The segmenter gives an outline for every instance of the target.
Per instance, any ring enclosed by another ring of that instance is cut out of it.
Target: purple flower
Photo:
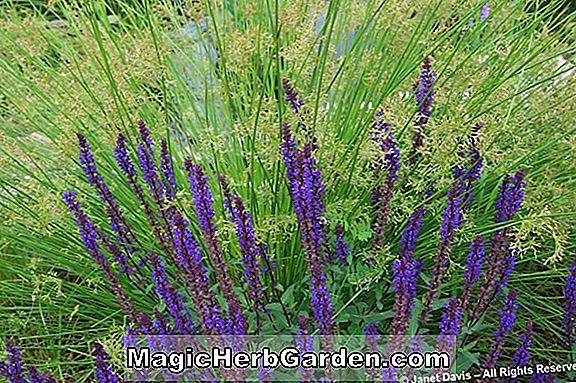
[[[435,259],[435,265],[432,271],[433,278],[428,288],[426,295],[424,299],[423,308],[420,318],[421,322],[426,322],[427,316],[431,309],[432,303],[436,298],[444,276],[448,270],[449,260],[449,256],[451,252],[451,247],[455,233],[462,221],[461,201],[458,197],[458,182],[454,182],[447,196],[447,204],[444,210],[440,232],[440,242]]]
[[[515,353],[513,358],[513,362],[511,367],[522,367],[527,365],[530,361],[530,357],[531,357],[529,349],[532,343],[531,339],[533,330],[533,321],[528,321],[525,332],[520,335],[520,342]]]
[[[509,244],[510,240],[510,227],[502,227],[493,234],[490,246],[490,255],[486,260],[487,269],[484,275],[482,283],[479,288],[477,301],[472,315],[475,319],[479,318],[496,293],[501,291],[502,286],[506,284],[509,276],[514,267],[516,250],[512,251]],[[517,212],[520,208],[523,201],[525,184],[524,178],[525,174],[523,170],[519,170],[515,175],[505,177],[500,186],[496,205],[495,222],[500,223],[512,220]]]
[[[393,270],[393,287],[395,295],[394,310],[395,313],[392,322],[392,331],[393,335],[400,335],[404,334],[407,328],[416,295],[417,280],[419,273],[419,262],[414,259],[414,249],[422,225],[422,221],[425,213],[425,209],[423,205],[416,209],[409,219],[409,223],[403,233],[397,260],[394,261]]]
[[[337,256],[340,261],[344,266],[348,266],[347,258],[349,254],[349,244],[344,241],[343,236],[343,227],[341,223],[337,223],[335,229],[336,238],[334,246],[334,250]]]
[[[160,156],[161,160],[161,168],[163,176],[162,182],[163,188],[166,198],[170,200],[174,200],[177,189],[175,178],[172,158],[169,153],[167,141],[164,138],[161,142],[161,152]]]
[[[571,348],[575,342],[574,335],[576,327],[576,263],[569,265],[569,273],[566,277],[565,290],[565,300],[563,318],[563,324],[566,335],[566,340],[569,347]]]
[[[461,143],[458,152],[458,156],[461,162],[454,169],[454,176],[455,182],[460,182],[458,195],[462,203],[462,209],[467,211],[474,198],[473,190],[480,177],[483,166],[483,160],[479,152],[477,145],[478,138],[477,135],[479,130],[483,128],[484,124],[479,121],[473,128],[471,133],[468,136],[465,143]]]
[[[324,270],[323,244],[326,239],[322,223],[325,208],[324,201],[324,184],[320,172],[317,167],[316,160],[312,155],[312,144],[308,140],[302,149],[298,150],[291,134],[289,126],[285,124],[282,145],[284,160],[287,169],[288,185],[294,210],[297,217],[301,233],[301,242],[306,256],[311,287],[311,301],[316,323],[321,335],[329,335],[333,333],[335,325],[332,316],[333,309],[326,283],[326,276]]]
[[[26,379],[21,358],[20,351],[10,340],[5,341],[7,356],[7,362],[0,361],[0,376],[3,376],[9,383],[56,383],[56,380],[48,373],[44,374],[40,374],[34,366],[27,366],[27,375],[28,379]]]
[[[219,286],[228,304],[229,320],[229,330],[232,335],[241,335],[246,334],[247,326],[237,295],[234,291],[234,287],[227,263],[224,258],[217,235],[216,228],[213,222],[215,215],[212,204],[213,200],[212,193],[208,185],[208,179],[200,165],[192,164],[190,158],[185,159],[185,168],[188,173],[188,178],[190,189],[193,195],[194,207],[196,217],[204,238],[208,250],[208,254],[212,262]]]
[[[502,309],[498,312],[499,320],[499,327],[494,334],[495,338],[492,343],[491,348],[487,356],[483,367],[487,369],[494,368],[503,350],[505,338],[513,328],[516,317],[516,313],[518,306],[516,299],[517,294],[515,289],[511,289],[507,297],[504,298]]]
[[[231,194],[227,183],[223,175],[219,175],[219,179],[225,195],[224,205],[227,210],[231,220],[235,223],[236,229],[236,234],[239,241],[244,269],[244,277],[249,288],[248,294],[254,303],[256,311],[259,312],[264,309],[264,295],[262,287],[262,282],[260,278],[260,261],[263,257],[261,252],[262,248],[256,241],[254,228],[251,215],[246,209],[243,201],[240,196]]]
[[[303,353],[314,352],[313,337],[309,333],[307,327],[307,319],[303,316],[298,316],[298,329],[296,333],[296,337],[295,342],[301,356]],[[300,382],[310,382],[314,381],[314,370],[300,366],[301,377]]]
[[[440,334],[438,337],[438,345],[437,349],[445,352],[449,352],[455,346],[455,342],[460,331],[460,324],[462,319],[463,313],[462,309],[460,305],[460,299],[453,297],[444,306],[444,311],[441,316],[441,321],[439,325]]]
[[[434,86],[436,79],[436,73],[431,68],[430,58],[426,57],[423,62],[420,76],[414,83],[413,88],[416,104],[418,108],[417,111],[415,125],[415,130],[413,136],[410,162],[414,163],[418,149],[423,145],[423,135],[424,127],[429,121],[431,114],[431,107],[433,102],[433,98],[435,93]]]
[[[481,12],[481,22],[485,22],[489,16],[490,12],[490,5],[487,1],[482,7]]]
[[[384,230],[388,220],[391,199],[393,195],[394,187],[398,178],[398,174],[400,167],[400,152],[398,147],[395,142],[394,137],[390,132],[390,125],[382,119],[382,111],[376,113],[376,120],[373,126],[373,134],[372,141],[378,146],[382,155],[371,163],[371,168],[375,176],[379,179],[384,177],[382,185],[377,185],[372,191],[372,204],[376,212],[376,217],[372,227],[374,238],[372,245],[375,248],[379,248],[384,237]]]
[[[63,193],[63,200],[67,205],[69,210],[74,214],[79,231],[85,248],[92,257],[100,266],[111,285],[112,290],[114,291],[121,306],[133,322],[136,322],[136,315],[130,300],[127,297],[124,290],[115,274],[113,273],[107,260],[101,252],[98,243],[99,234],[97,229],[93,222],[81,207],[77,199],[77,194],[73,191],[68,191]],[[100,236],[105,240],[105,236]]]
[[[164,203],[162,187],[159,180],[157,166],[155,161],[154,150],[153,148],[154,144],[151,137],[151,133],[143,121],[138,121],[139,130],[142,143],[138,145],[137,149],[138,153],[139,165],[146,183],[147,184],[154,202],[162,207]]]
[[[161,258],[151,251],[150,255],[152,267],[152,274],[156,291],[158,295],[166,305],[167,309],[174,321],[176,330],[182,335],[191,335],[196,333],[196,329],[181,294],[176,289],[169,281],[164,267]]]
[[[533,374],[531,378],[530,383],[555,383],[556,381],[555,377],[553,375],[549,375],[544,373],[539,373],[537,372]]]
[[[89,145],[86,139],[81,133],[77,133],[79,148],[79,159],[83,170],[89,182],[95,189],[100,198],[104,203],[106,211],[110,221],[110,225],[112,229],[116,234],[118,241],[124,246],[125,250],[129,255],[135,252],[132,245],[136,243],[136,238],[125,220],[122,212],[108,186],[98,171]],[[120,260],[120,265],[126,273],[129,271],[128,264],[128,256]]]
[[[114,367],[109,363],[110,357],[107,353],[102,345],[95,341],[93,350],[93,354],[95,358],[96,374],[99,383],[120,383],[121,379],[116,375]]]
[[[485,254],[484,241],[481,236],[477,236],[471,243],[466,261],[466,268],[464,272],[464,276],[465,284],[461,298],[461,306],[462,310],[466,310],[473,285],[478,281],[481,275],[481,270]]]
[[[365,327],[364,332],[365,334],[366,352],[377,352],[378,348],[378,342],[379,336],[378,327],[378,323],[368,323]],[[377,381],[377,370],[374,368],[370,368],[366,371],[367,377],[366,381]]]
[[[292,108],[295,112],[299,112],[300,108],[303,106],[304,102],[299,96],[298,93],[291,84],[287,78],[284,78],[282,82],[286,101],[290,102]]]
[[[176,261],[179,267],[180,272],[184,274],[190,291],[190,295],[199,316],[202,322],[205,335],[216,335],[225,333],[225,326],[220,307],[216,301],[214,292],[211,289],[211,282],[208,275],[208,271],[204,265],[202,254],[198,243],[194,240],[188,227],[189,224],[178,211],[174,210],[172,215],[173,237],[174,245],[177,256]]]

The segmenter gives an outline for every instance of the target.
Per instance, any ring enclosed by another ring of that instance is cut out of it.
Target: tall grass
[[[343,222],[355,261],[334,298],[339,322],[347,322],[351,331],[359,331],[366,320],[378,320],[392,316],[392,297],[379,289],[391,280],[391,262],[408,216],[432,181],[437,190],[415,251],[430,264],[438,242],[437,230],[459,139],[479,120],[486,122],[481,134],[481,151],[487,162],[473,208],[459,233],[451,261],[450,273],[460,275],[470,238],[479,234],[487,236],[497,228],[492,222],[495,197],[501,176],[524,166],[527,170],[526,203],[515,226],[521,256],[510,282],[518,288],[521,311],[535,321],[534,353],[545,360],[564,361],[561,323],[564,264],[573,257],[576,202],[575,107],[576,83],[570,62],[559,66],[558,57],[573,52],[574,15],[556,12],[561,3],[553,1],[528,14],[525,1],[496,2],[486,23],[479,22],[481,2],[464,1],[454,8],[450,2],[374,1],[212,1],[180,7],[167,2],[117,3],[113,10],[102,2],[47,5],[65,23],[55,24],[34,8],[4,7],[0,31],[0,218],[0,337],[18,336],[31,349],[24,352],[63,378],[72,376],[77,382],[90,381],[89,341],[99,339],[113,347],[127,322],[98,269],[83,249],[59,195],[69,187],[79,191],[98,223],[107,219],[83,179],[76,157],[75,131],[83,131],[93,146],[100,169],[136,229],[144,238],[150,230],[128,188],[113,166],[112,141],[120,131],[134,144],[136,119],[145,119],[157,138],[166,138],[178,165],[186,155],[204,164],[217,191],[216,174],[225,173],[235,190],[243,197],[254,218],[258,235],[270,245],[282,294],[291,291],[303,298],[305,263],[291,206],[279,147],[283,122],[297,125],[300,118],[319,138],[319,162],[327,187],[327,219]],[[371,233],[370,191],[377,181],[370,176],[369,128],[377,108],[383,108],[405,157],[409,151],[416,108],[411,89],[424,56],[431,55],[438,78],[436,100],[419,162],[411,168],[404,160],[384,248],[376,254],[368,250]],[[282,100],[281,81],[287,77],[306,101],[301,118],[292,114]],[[220,209],[220,234],[234,268],[238,269],[239,250],[231,240],[234,232]],[[444,288],[443,298],[460,283],[455,276]],[[144,307],[151,305],[134,289],[128,292]],[[377,307],[370,318],[365,318],[365,301]],[[489,318],[473,331],[485,331],[495,323]],[[175,169],[179,184],[186,184],[183,170]]]

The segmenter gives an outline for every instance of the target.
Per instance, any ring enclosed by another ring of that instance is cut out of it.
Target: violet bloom
[[[495,232],[492,236],[490,247],[491,252],[486,261],[487,269],[484,275],[482,283],[479,288],[477,300],[473,314],[474,319],[478,319],[495,295],[501,290],[501,286],[506,283],[514,265],[515,252],[510,249],[510,227],[503,227]],[[523,201],[525,184],[524,178],[525,174],[521,168],[515,175],[505,177],[500,186],[496,204],[495,221],[498,223],[503,223],[514,219],[515,214],[520,208]]]
[[[458,197],[458,182],[454,182],[447,196],[447,204],[444,210],[440,232],[440,242],[435,259],[435,265],[432,271],[432,280],[428,288],[426,295],[424,299],[423,308],[420,318],[421,322],[426,322],[427,316],[431,309],[432,303],[436,298],[444,277],[448,269],[452,243],[454,239],[455,233],[462,221],[461,201]]]
[[[349,244],[344,241],[343,236],[343,227],[341,223],[337,223],[335,229],[336,238],[334,246],[334,250],[339,260],[344,266],[348,266],[347,258],[349,254]]]
[[[563,318],[562,322],[564,327],[567,343],[570,349],[571,349],[575,342],[574,335],[576,328],[576,263],[569,266],[569,273],[566,277],[565,290],[565,300]]]
[[[143,121],[139,121],[138,124],[140,135],[142,142],[137,148],[140,169],[142,170],[143,177],[149,189],[154,202],[162,207],[164,203],[162,187],[159,180],[157,166],[155,161],[154,150],[153,148],[154,144],[151,137],[151,133]]]
[[[423,137],[424,127],[429,121],[432,111],[431,109],[435,92],[434,87],[436,79],[436,73],[431,68],[430,58],[426,57],[423,62],[420,76],[415,82],[413,86],[416,104],[418,108],[416,116],[415,128],[413,136],[410,162],[414,163],[418,149],[423,145]]]
[[[95,358],[95,363],[96,371],[95,373],[99,383],[120,383],[123,381],[116,375],[114,367],[109,363],[110,357],[107,353],[102,345],[97,342],[94,342],[93,354]]]
[[[112,290],[114,291],[120,304],[133,323],[136,323],[136,315],[131,302],[127,297],[124,290],[115,274],[113,273],[107,260],[101,252],[99,247],[98,240],[99,235],[96,227],[90,218],[81,207],[77,199],[77,194],[73,191],[67,191],[63,193],[63,201],[67,204],[69,211],[73,213],[85,248],[92,257],[100,266],[111,285]]]
[[[189,224],[175,208],[172,214],[173,237],[173,241],[177,256],[176,261],[179,267],[179,271],[185,276],[190,295],[202,323],[205,335],[217,335],[225,333],[225,326],[220,307],[215,299],[215,295],[211,288],[212,284],[205,266],[199,245],[194,239],[188,227]]]
[[[485,22],[489,16],[490,12],[490,5],[487,1],[482,7],[481,12],[481,19],[480,17],[481,22]]]
[[[282,82],[286,101],[290,102],[291,106],[294,111],[298,113],[305,102],[299,97],[298,93],[291,84],[287,78],[284,78]]]
[[[461,306],[462,310],[466,310],[473,285],[480,279],[482,264],[484,261],[485,252],[484,241],[481,236],[476,236],[470,244],[468,255],[466,261],[466,268],[464,274],[465,285],[463,291],[461,299]]]
[[[208,184],[208,179],[200,165],[192,163],[189,157],[185,161],[185,168],[188,173],[188,180],[190,189],[193,195],[194,209],[198,224],[202,232],[215,273],[220,288],[228,305],[230,334],[235,335],[241,335],[246,334],[247,326],[238,297],[234,291],[234,286],[228,266],[223,255],[217,233],[216,227],[213,221],[215,214],[212,204],[213,202],[213,196]]]
[[[307,319],[303,316],[298,316],[298,329],[296,333],[296,337],[295,342],[300,355],[310,352],[314,351],[313,341],[313,337],[309,333],[307,327]],[[300,366],[301,379],[299,380],[302,382],[314,382],[314,370]]]
[[[531,356],[529,348],[532,345],[533,323],[532,321],[528,321],[525,332],[520,335],[520,342],[514,355],[513,360],[511,367],[523,367],[527,365],[530,361]]]
[[[182,296],[169,281],[160,257],[159,257],[152,251],[150,255],[152,266],[152,273],[157,294],[165,303],[168,311],[174,320],[175,327],[181,335],[191,335],[197,332],[189,312],[185,304]]]
[[[462,208],[464,211],[468,209],[474,198],[473,190],[480,177],[483,166],[483,160],[478,149],[478,139],[477,135],[479,130],[483,128],[484,124],[479,121],[473,128],[471,133],[468,136],[465,143],[461,143],[458,152],[458,156],[461,162],[454,168],[454,181],[460,181],[460,186],[458,195],[462,203]]]
[[[556,381],[555,377],[552,375],[537,372],[533,374],[531,378],[530,383],[555,383]]]
[[[333,309],[326,283],[326,276],[324,270],[323,244],[326,239],[322,223],[325,208],[324,201],[324,184],[320,172],[317,167],[316,160],[312,155],[312,144],[308,140],[302,150],[298,150],[291,134],[289,126],[285,124],[282,146],[284,160],[287,170],[288,184],[294,210],[297,217],[301,233],[301,241],[306,257],[311,287],[311,301],[316,323],[321,335],[328,335],[333,334],[335,325],[332,315]]]
[[[439,324],[440,335],[438,337],[438,349],[442,352],[448,352],[452,350],[456,343],[457,337],[460,331],[460,326],[463,314],[459,299],[454,297],[453,297],[444,305],[444,311],[441,316],[441,321]]]
[[[160,154],[161,162],[160,166],[162,171],[162,184],[165,196],[169,200],[174,200],[177,189],[175,178],[172,158],[169,153],[167,141],[164,138],[161,142],[161,152]]]
[[[376,120],[373,126],[374,130],[372,140],[379,147],[380,151],[383,156],[373,161],[371,168],[375,176],[379,179],[383,178],[383,184],[375,187],[372,192],[372,204],[376,212],[376,217],[372,226],[372,230],[374,234],[374,239],[372,244],[373,248],[379,248],[384,238],[384,232],[388,219],[390,208],[390,204],[400,168],[400,151],[390,130],[390,125],[382,120],[382,111],[376,113]]]
[[[398,254],[398,258],[394,261],[393,270],[393,287],[395,296],[394,305],[394,316],[392,322],[392,335],[403,335],[407,328],[416,295],[417,280],[419,273],[419,263],[414,257],[414,249],[422,225],[422,221],[425,213],[425,209],[423,205],[416,209],[409,219],[408,225],[403,233]]]
[[[7,362],[0,361],[0,376],[3,376],[9,383],[56,383],[56,380],[48,373],[44,374],[40,374],[34,366],[27,366],[27,373],[24,372],[20,351],[10,340],[5,341],[7,356]]]
[[[131,254],[135,252],[133,246],[137,241],[131,229],[125,220],[123,213],[116,201],[108,186],[98,171],[91,150],[91,148],[86,139],[81,133],[77,133],[79,148],[79,159],[83,170],[89,182],[94,188],[105,206],[106,212],[109,218],[111,228],[115,233],[119,242],[123,245],[127,253]],[[129,257],[125,256],[120,265],[126,273],[130,270],[127,265]]]
[[[498,312],[499,320],[499,327],[494,334],[495,338],[492,342],[491,348],[487,356],[483,367],[487,369],[495,367],[497,361],[501,355],[504,346],[505,338],[512,330],[516,317],[516,313],[518,306],[516,299],[517,294],[515,289],[511,289],[507,297],[504,298],[502,309]]]
[[[224,194],[224,205],[230,218],[234,222],[236,229],[236,234],[239,241],[240,248],[242,255],[242,260],[244,267],[244,277],[249,288],[248,295],[254,303],[256,312],[264,311],[264,295],[260,273],[260,261],[264,259],[262,245],[256,242],[255,232],[251,214],[246,209],[243,201],[239,195],[232,195],[224,176],[221,174],[219,178]]]
[[[364,331],[365,335],[366,351],[368,353],[378,352],[378,342],[379,336],[378,327],[378,323],[368,323],[365,327]],[[366,370],[367,377],[366,381],[377,381],[377,370],[374,368],[370,368]]]

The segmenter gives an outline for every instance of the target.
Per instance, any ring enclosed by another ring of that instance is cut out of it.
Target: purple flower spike
[[[427,316],[431,309],[432,303],[436,298],[444,277],[448,269],[452,243],[456,232],[462,221],[461,201],[458,197],[458,182],[454,182],[447,196],[447,204],[444,210],[440,232],[440,242],[435,259],[435,265],[432,271],[433,277],[424,299],[423,308],[420,318],[421,322],[426,322]]]
[[[513,362],[511,367],[523,367],[527,365],[530,361],[531,356],[529,348],[532,345],[533,323],[532,321],[528,321],[525,332],[520,335],[520,342],[515,353],[513,358]]]
[[[311,301],[316,323],[321,335],[332,335],[335,325],[332,315],[333,308],[330,299],[330,295],[326,286],[326,276],[324,270],[324,262],[323,245],[326,240],[323,224],[323,215],[325,210],[324,197],[325,190],[323,180],[317,167],[316,160],[312,155],[312,143],[308,140],[302,149],[298,150],[291,134],[290,126],[284,125],[282,148],[285,164],[287,169],[288,185],[293,207],[297,217],[301,233],[301,241],[306,257],[311,287]]]
[[[163,188],[165,195],[168,200],[174,200],[177,189],[175,178],[172,158],[169,153],[167,141],[164,138],[161,142],[161,155],[160,153],[161,161],[161,168],[163,176],[162,182]]]
[[[156,291],[165,304],[174,321],[176,328],[181,335],[191,335],[196,333],[196,329],[184,302],[183,297],[169,281],[160,257],[159,257],[152,251],[150,255],[152,266],[152,273]]]
[[[26,375],[28,379],[26,379],[23,366],[22,360],[20,355],[20,351],[10,340],[5,341],[7,356],[7,362],[0,361],[0,376],[4,377],[9,383],[56,383],[56,380],[48,373],[44,374],[40,374],[36,368],[32,366],[27,366],[27,371]]]
[[[91,150],[91,148],[86,139],[81,133],[77,133],[79,148],[79,159],[83,170],[89,182],[95,189],[100,198],[104,203],[107,215],[110,221],[110,225],[112,229],[116,234],[118,240],[124,247],[127,253],[130,254],[136,252],[132,246],[136,243],[136,238],[125,220],[122,212],[108,186],[98,171]],[[122,259],[120,265],[126,273],[128,271],[128,257]]]
[[[398,259],[394,261],[393,272],[394,277],[393,281],[393,285],[395,296],[394,311],[395,313],[392,322],[392,331],[393,335],[401,335],[405,334],[411,314],[416,294],[417,279],[419,274],[419,262],[414,259],[414,249],[421,228],[425,210],[424,206],[419,206],[411,216],[407,227],[403,232],[398,255]]]
[[[304,316],[298,316],[298,329],[296,333],[296,347],[298,348],[300,355],[310,352],[314,352],[313,340],[312,336],[308,334],[307,321]],[[314,371],[310,369],[300,366],[301,377],[300,382],[310,382],[314,381]]]
[[[552,375],[547,374],[543,373],[534,373],[531,378],[530,383],[555,383],[556,381],[555,377]]]
[[[374,239],[372,245],[375,249],[380,247],[384,237],[384,232],[388,219],[390,207],[390,203],[392,198],[400,167],[400,152],[398,147],[395,142],[394,136],[390,132],[390,125],[382,119],[382,113],[380,110],[376,115],[377,118],[373,126],[373,135],[372,140],[379,148],[382,156],[377,159],[371,164],[371,168],[376,178],[383,178],[383,184],[375,187],[372,191],[372,204],[376,212],[376,218],[372,226],[372,230],[374,234]]]
[[[565,300],[563,318],[563,324],[566,336],[566,341],[570,350],[575,342],[574,335],[576,328],[576,263],[574,263],[569,266],[569,273],[566,277],[565,290]]]
[[[96,374],[99,383],[120,383],[123,381],[116,375],[114,367],[109,363],[110,357],[107,353],[102,345],[95,341],[94,345],[93,354],[95,358]]]
[[[516,299],[517,294],[515,289],[511,289],[507,297],[504,298],[502,309],[498,313],[499,319],[499,327],[494,334],[495,338],[492,343],[491,349],[487,356],[483,367],[487,369],[495,367],[497,361],[501,355],[504,345],[505,338],[513,328],[516,317],[516,313],[518,306]]]
[[[435,92],[434,87],[436,80],[436,73],[431,68],[430,58],[426,57],[423,62],[420,76],[414,83],[413,88],[416,104],[418,108],[416,116],[415,129],[412,141],[412,147],[410,160],[413,164],[418,149],[423,145],[423,139],[424,127],[428,122],[431,116],[432,111],[431,109]]]
[[[482,7],[481,12],[481,19],[480,17],[481,22],[485,22],[489,16],[490,12],[490,5],[487,1]]]
[[[343,236],[343,227],[341,223],[337,223],[335,230],[336,237],[336,241],[334,246],[334,250],[337,256],[340,261],[344,266],[348,266],[347,258],[349,254],[349,244],[344,241]]]
[[[467,210],[474,199],[474,195],[473,190],[480,177],[483,166],[483,159],[480,154],[478,147],[478,133],[484,126],[483,122],[478,122],[473,128],[471,133],[468,136],[465,143],[461,143],[460,147],[458,151],[458,156],[461,162],[454,169],[454,176],[455,182],[460,182],[458,195],[462,203],[462,207],[463,211]]]
[[[481,236],[477,236],[471,243],[468,255],[466,261],[466,267],[464,275],[465,284],[461,299],[461,309],[466,310],[473,285],[477,282],[481,274],[482,263],[484,262],[485,251],[483,238]]]
[[[155,203],[161,207],[164,203],[162,188],[158,175],[158,169],[155,161],[154,150],[153,148],[154,144],[151,137],[151,133],[143,121],[139,121],[138,124],[140,135],[142,142],[138,147],[138,157],[140,169],[142,170],[143,177],[150,191],[150,193]]]
[[[378,342],[379,336],[378,327],[378,323],[368,323],[365,327],[364,332],[365,334],[366,352],[378,352]],[[378,371],[374,368],[369,368],[366,372],[366,381],[378,381]]]
[[[444,307],[445,309],[441,317],[441,321],[439,325],[440,334],[438,337],[438,345],[437,349],[443,352],[450,352],[455,345],[455,341],[460,331],[460,325],[463,314],[459,299],[452,297]]]
[[[98,243],[99,234],[97,229],[93,222],[81,207],[77,199],[77,194],[73,191],[68,191],[63,193],[63,200],[67,205],[69,210],[74,214],[81,237],[85,248],[92,257],[100,266],[111,285],[112,290],[114,291],[120,304],[133,323],[136,323],[136,315],[131,302],[127,297],[124,290],[115,274],[113,273],[107,260],[101,252]]]
[[[298,93],[291,84],[287,78],[284,78],[282,82],[286,101],[290,102],[291,106],[294,111],[298,113],[301,107],[303,106],[304,102],[299,96]]]
[[[185,276],[190,292],[191,299],[194,303],[197,312],[201,319],[205,335],[219,335],[225,333],[225,326],[220,307],[215,300],[215,295],[211,288],[212,284],[208,275],[208,271],[204,265],[202,254],[198,243],[194,240],[188,227],[189,224],[178,211],[174,211],[172,215],[173,235],[174,246],[176,250],[177,258],[177,262],[179,269]]]
[[[212,204],[213,200],[212,193],[208,185],[208,179],[200,165],[192,164],[190,158],[185,159],[185,168],[188,173],[188,179],[193,198],[196,218],[202,232],[208,250],[208,254],[212,262],[219,286],[228,304],[228,309],[230,320],[229,326],[231,335],[241,335],[246,334],[247,326],[238,298],[234,290],[234,285],[229,270],[228,266],[224,258],[217,235],[216,227],[213,221],[215,214]]]

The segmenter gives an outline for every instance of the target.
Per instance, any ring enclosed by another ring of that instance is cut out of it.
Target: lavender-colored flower
[[[463,314],[459,299],[454,297],[445,304],[441,319],[439,326],[440,334],[438,337],[438,349],[447,352],[451,350],[454,347],[456,338],[460,331],[460,325]]]
[[[423,62],[419,79],[416,80],[413,86],[415,96],[416,104],[418,108],[416,117],[414,134],[413,135],[410,162],[413,163],[416,158],[417,151],[423,144],[423,135],[424,127],[428,122],[432,112],[431,107],[433,102],[433,98],[435,93],[434,86],[436,79],[436,73],[431,68],[430,58],[426,57]]]
[[[100,198],[104,203],[106,211],[110,221],[110,225],[112,229],[116,234],[118,240],[124,247],[127,254],[131,254],[135,252],[133,246],[136,242],[136,238],[133,233],[130,227],[125,220],[122,211],[116,201],[108,186],[98,171],[92,153],[91,148],[86,139],[81,133],[77,133],[79,148],[79,159],[83,170],[89,182],[95,189]],[[121,261],[121,267],[128,273],[128,256]]]
[[[303,353],[314,352],[313,337],[309,334],[307,326],[307,319],[303,316],[298,316],[298,329],[296,333],[296,337],[295,342],[301,356]],[[301,379],[299,380],[302,382],[314,382],[314,370],[300,366]]]
[[[291,84],[287,78],[284,78],[282,82],[286,101],[290,102],[292,108],[295,112],[299,112],[300,108],[303,106],[304,102],[299,96],[298,93]]]
[[[513,362],[511,367],[523,367],[529,364],[531,355],[529,349],[532,343],[531,339],[533,330],[533,321],[528,321],[525,332],[520,335],[520,340],[513,358]]]
[[[3,376],[9,383],[56,383],[56,380],[48,373],[44,374],[40,374],[36,368],[32,366],[27,366],[27,374],[24,373],[23,363],[21,358],[20,351],[10,340],[5,341],[7,356],[7,362],[0,361],[0,376]]]
[[[376,212],[376,217],[372,226],[372,230],[374,234],[374,239],[372,245],[376,249],[380,247],[384,237],[384,231],[389,217],[390,204],[400,168],[400,151],[390,130],[390,125],[382,120],[382,110],[376,113],[376,120],[373,126],[373,134],[372,141],[379,147],[381,156],[372,162],[371,168],[375,176],[379,179],[383,177],[383,184],[375,187],[372,191],[372,204]]]
[[[185,168],[188,173],[188,178],[190,189],[193,195],[195,214],[206,244],[208,249],[208,253],[213,265],[219,286],[228,304],[230,334],[241,335],[246,334],[247,326],[237,295],[234,291],[233,285],[228,266],[224,258],[213,220],[215,216],[212,204],[213,200],[212,193],[208,185],[208,179],[200,165],[192,164],[190,158],[185,159]]]
[[[487,355],[484,365],[485,369],[494,368],[502,352],[504,344],[505,338],[513,328],[516,317],[516,313],[518,306],[516,299],[517,294],[515,289],[511,289],[507,297],[504,298],[502,309],[498,312],[499,320],[499,327],[494,334],[495,338],[492,343],[491,349]]]
[[[324,270],[323,243],[326,239],[322,224],[323,214],[325,209],[324,200],[324,183],[316,164],[316,160],[312,155],[312,145],[310,141],[306,142],[303,149],[298,150],[291,134],[289,126],[285,125],[282,146],[284,160],[287,170],[288,184],[294,210],[297,216],[301,234],[301,242],[305,252],[310,276],[311,292],[311,301],[316,323],[321,335],[329,335],[333,333],[335,325],[332,316],[333,309],[326,283],[326,276]]]
[[[569,273],[566,277],[565,290],[565,300],[563,318],[563,323],[567,344],[571,349],[575,342],[574,335],[576,328],[576,263],[569,265]]]
[[[481,22],[485,22],[489,16],[490,12],[490,5],[487,1],[482,7],[481,12],[481,16],[480,18]]]
[[[368,323],[364,328],[366,348],[366,352],[377,352],[378,348],[378,342],[379,336],[378,327],[378,323]],[[370,368],[366,371],[367,377],[366,381],[377,381],[377,370],[374,368]]]
[[[225,324],[221,314],[221,308],[215,300],[215,295],[211,288],[211,282],[208,275],[208,271],[204,265],[202,254],[198,243],[194,240],[188,226],[190,225],[175,208],[172,214],[173,238],[177,256],[176,259],[180,271],[185,277],[190,291],[190,295],[197,312],[201,319],[203,327],[203,332],[207,335],[216,335],[225,333]]]
[[[158,173],[158,169],[155,161],[154,150],[154,144],[151,137],[151,133],[143,121],[138,121],[138,124],[140,135],[142,142],[138,147],[138,155],[139,165],[146,183],[147,184],[154,202],[160,206],[163,206],[164,202],[162,187],[159,180]]]
[[[169,281],[160,257],[151,251],[150,255],[152,266],[152,273],[157,294],[162,299],[174,321],[176,330],[182,335],[191,335],[197,332],[189,312],[185,304],[182,296]]]
[[[337,223],[335,229],[336,238],[334,246],[334,250],[339,260],[344,266],[348,266],[347,258],[349,254],[349,244],[344,241],[343,236],[343,227],[341,223]]]
[[[479,288],[477,301],[472,315],[476,320],[480,317],[487,306],[498,292],[501,291],[501,286],[507,282],[508,278],[514,267],[515,252],[510,249],[509,227],[503,227],[495,232],[492,237],[490,249],[490,255],[486,261],[487,269],[484,275],[482,283]],[[502,223],[513,219],[515,214],[520,208],[523,201],[525,184],[524,178],[525,174],[523,170],[519,170],[514,176],[506,176],[500,186],[496,205],[495,222]]]
[[[433,278],[428,288],[426,295],[424,299],[423,308],[420,318],[421,322],[426,322],[427,316],[431,309],[432,303],[436,298],[444,276],[448,270],[449,258],[451,251],[451,247],[455,233],[462,221],[461,201],[458,197],[458,182],[454,182],[447,196],[447,204],[444,210],[440,232],[440,242],[435,259],[435,265],[432,271]]]
[[[471,133],[468,136],[465,143],[461,143],[458,152],[458,156],[461,162],[454,168],[454,178],[456,182],[460,181],[458,196],[462,203],[462,208],[464,211],[468,209],[474,198],[473,190],[480,177],[483,166],[483,160],[477,146],[478,142],[478,131],[483,128],[484,124],[479,121],[473,128]]]
[[[394,261],[393,270],[393,287],[395,295],[394,311],[395,313],[392,322],[392,331],[393,335],[400,335],[404,334],[407,328],[416,295],[417,280],[419,273],[419,262],[414,259],[414,249],[422,225],[422,221],[425,213],[425,209],[423,205],[416,209],[409,219],[408,225],[403,233],[398,254],[398,259]]]
[[[173,164],[172,158],[169,153],[167,141],[164,138],[161,142],[161,151],[160,155],[161,161],[160,167],[161,167],[163,177],[162,182],[164,193],[168,200],[174,200],[177,189],[177,185],[175,179]]]
[[[67,205],[69,210],[74,214],[79,231],[85,248],[92,257],[99,265],[103,271],[117,297],[118,301],[133,323],[136,323],[136,315],[131,302],[127,297],[124,290],[115,274],[113,273],[107,260],[101,252],[98,243],[99,234],[97,229],[93,222],[81,207],[77,199],[77,194],[73,191],[67,191],[63,193],[63,200]],[[100,237],[105,239],[105,235]]]
[[[110,357],[105,350],[103,346],[99,343],[95,341],[93,350],[93,354],[95,358],[96,374],[99,383],[120,383],[122,380],[116,375],[114,367],[109,363]]]
[[[552,375],[543,373],[535,372],[532,376],[530,382],[531,383],[555,383],[556,381],[555,377]]]
[[[465,285],[463,291],[461,299],[461,306],[462,310],[466,310],[473,285],[478,281],[481,275],[481,269],[485,254],[484,241],[481,236],[476,236],[470,244],[469,252],[466,261],[466,268],[464,274]]]

